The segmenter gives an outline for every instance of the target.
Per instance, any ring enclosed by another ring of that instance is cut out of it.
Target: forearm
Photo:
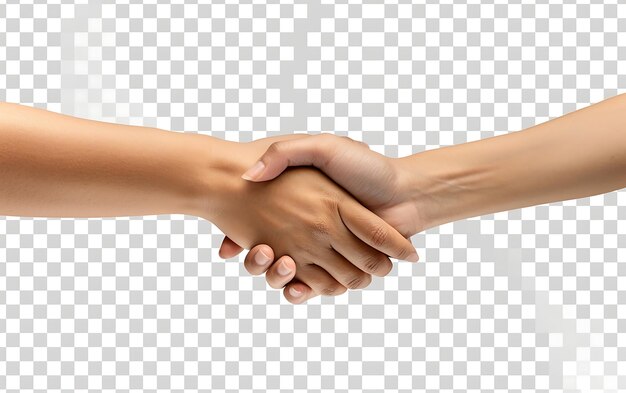
[[[417,203],[420,216],[421,227],[417,231],[465,218],[546,203],[585,197],[617,190],[626,186],[626,96],[622,95],[522,131],[469,143],[432,150],[401,159],[401,166],[414,176],[407,176],[407,189],[413,189],[413,198]]]
[[[169,132],[152,128],[112,124],[76,118],[20,105],[1,103],[0,108],[0,180],[2,187],[0,194],[0,215],[60,217],[94,217],[186,213],[197,212],[199,180],[206,178],[201,174],[211,153],[211,148],[218,140],[200,135]]]

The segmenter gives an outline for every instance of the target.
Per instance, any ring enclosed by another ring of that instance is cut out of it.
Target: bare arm
[[[626,95],[621,95],[522,131],[464,144],[432,150],[399,160],[404,186],[418,206],[423,221],[419,230],[464,218],[552,202],[581,198],[617,190],[626,186]],[[429,208],[421,208],[422,202]]]
[[[186,213],[194,209],[199,157],[207,157],[206,151],[201,154],[192,141],[197,135],[169,132],[150,128],[113,124],[82,119],[16,104],[0,103],[0,180],[2,187],[0,194],[0,214],[24,216],[73,217],[123,216],[153,214]]]

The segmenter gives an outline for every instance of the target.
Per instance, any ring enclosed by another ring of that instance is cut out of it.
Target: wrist
[[[236,182],[238,172],[242,173],[246,169],[237,164],[235,146],[240,144],[198,134],[188,134],[189,154],[191,161],[189,172],[191,173],[189,186],[190,192],[186,194],[186,214],[201,217],[213,222],[223,209],[224,202],[228,200],[229,195],[233,194],[229,191]]]
[[[408,157],[398,159],[400,189],[406,194],[406,198],[414,206],[416,214],[415,224],[413,230],[415,234],[427,229],[465,218],[476,216],[488,212],[490,189],[495,183],[495,172],[492,166],[476,160],[464,153],[464,144],[422,152]]]
[[[242,179],[242,175],[250,168],[269,147],[273,142],[298,138],[292,135],[261,139],[246,143],[232,142],[206,136],[194,134],[188,134],[196,152],[191,155],[197,157],[194,165],[195,181],[196,185],[192,200],[189,205],[193,206],[193,212],[189,213],[204,218],[219,225],[222,221],[218,220],[227,212],[237,208],[237,204],[245,203],[238,198],[250,185],[249,181]]]

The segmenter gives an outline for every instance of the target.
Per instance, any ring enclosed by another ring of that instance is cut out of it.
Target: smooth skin
[[[388,158],[372,151],[364,144],[340,137],[325,134],[301,139],[274,143],[243,176],[254,183],[275,179],[289,166],[313,166],[319,168],[369,208],[407,237],[432,227],[466,218],[542,204],[586,197],[626,188],[626,95],[623,94],[524,130],[473,142],[435,149],[398,159]],[[299,304],[317,295],[297,279],[288,280],[289,274],[279,275],[277,270],[298,269],[286,258],[253,265],[256,256],[262,253],[273,257],[271,246],[258,244],[247,256],[245,266],[252,275],[266,273],[266,280],[274,287],[286,286],[284,292],[289,301]],[[225,239],[221,250],[230,257],[242,251],[229,239]]]
[[[317,294],[334,295],[369,285],[372,274],[385,275],[391,270],[389,257],[417,260],[417,253],[409,241],[392,227],[360,204],[342,188],[316,169],[300,168],[289,170],[273,182],[255,183],[241,179],[241,174],[274,142],[298,139],[294,136],[270,138],[248,143],[229,142],[202,135],[171,132],[152,128],[120,125],[82,119],[15,104],[0,103],[0,214],[15,216],[70,217],[100,217],[168,214],[189,214],[214,222],[233,242],[247,248],[260,243],[272,245],[271,259],[276,255],[290,255],[296,278]]]

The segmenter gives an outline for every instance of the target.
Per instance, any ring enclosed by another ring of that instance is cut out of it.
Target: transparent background
[[[208,222],[187,215],[127,217],[112,219],[56,219],[3,217],[0,222],[0,388],[7,390],[88,391],[299,391],[554,392],[616,392],[626,389],[626,194],[623,190],[603,195],[483,216],[431,229],[412,238],[422,257],[418,264],[397,263],[388,278],[376,279],[370,288],[293,307],[261,278],[247,276],[240,258],[224,262],[216,255],[222,234]],[[626,91],[626,5],[615,1],[567,2],[476,1],[380,2],[195,2],[13,1],[0,4],[0,99],[84,117],[209,135],[239,141],[292,132],[332,132],[362,140],[383,154],[399,156],[516,131]]]

